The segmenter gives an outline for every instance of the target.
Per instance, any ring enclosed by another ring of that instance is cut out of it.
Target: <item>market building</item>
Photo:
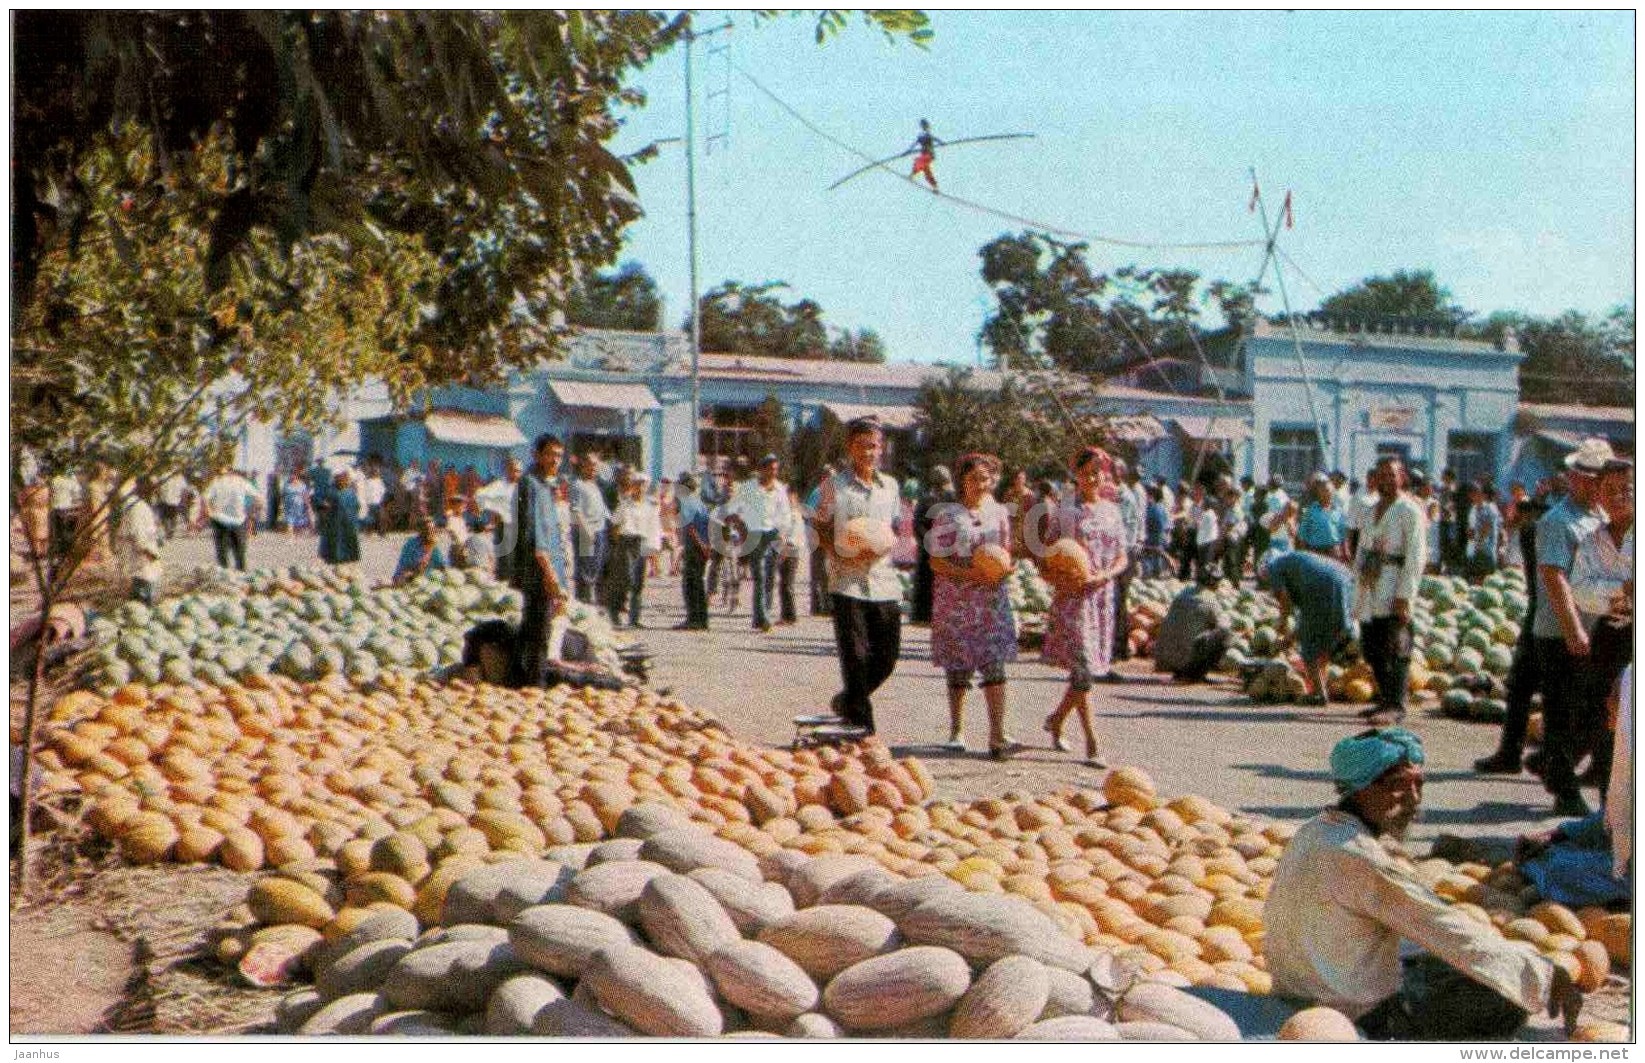
[[[1315,469],[1339,469],[1356,479],[1382,454],[1393,453],[1427,470],[1454,469],[1460,477],[1535,484],[1585,435],[1600,434],[1632,450],[1632,410],[1519,403],[1516,371],[1523,357],[1512,337],[1500,348],[1428,326],[1326,320],[1317,316],[1299,320],[1296,330],[1260,320],[1247,331],[1215,334],[1198,346],[1125,367],[1101,385],[1095,411],[1109,417],[1114,436],[1133,447],[1146,476],[1187,478],[1208,453],[1220,453],[1237,475],[1281,478],[1294,486]],[[584,330],[573,335],[562,357],[522,372],[495,388],[447,387],[433,390],[412,409],[396,409],[382,387],[366,387],[339,404],[339,429],[311,437],[253,427],[242,439],[242,467],[254,473],[301,466],[316,458],[347,464],[373,454],[395,467],[431,461],[493,477],[508,454],[524,458],[531,438],[553,431],[575,452],[592,448],[660,477],[674,477],[692,467],[754,458],[760,409],[774,400],[790,436],[872,412],[888,427],[888,468],[916,468],[922,464],[916,404],[921,386],[950,372],[947,366],[904,363],[874,364],[703,353],[699,362],[700,422],[692,425],[689,341],[685,333]],[[998,388],[1004,375],[976,369],[969,378],[977,388]]]

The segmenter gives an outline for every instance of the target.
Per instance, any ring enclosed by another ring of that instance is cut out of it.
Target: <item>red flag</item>
[[[1294,229],[1294,219],[1292,207],[1292,193],[1288,190],[1285,197],[1282,211],[1286,229]]]
[[[1255,212],[1259,202],[1260,196],[1259,186],[1254,179],[1252,194],[1248,207],[1248,212]]]

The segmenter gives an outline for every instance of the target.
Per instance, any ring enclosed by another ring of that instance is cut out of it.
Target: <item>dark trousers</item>
[[[1220,554],[1221,542],[1217,541],[1201,545],[1196,544],[1195,551],[1195,578],[1199,579],[1214,573]]]
[[[1615,625],[1602,620],[1593,631],[1588,661],[1582,666],[1583,703],[1577,726],[1578,758],[1585,752],[1592,755],[1596,781],[1602,795],[1607,792],[1614,741],[1614,736],[1609,724],[1609,699],[1624,669],[1633,661],[1633,624]]]
[[[910,619],[912,623],[927,624],[931,623],[934,586],[934,575],[930,563],[930,557],[922,544],[919,549],[913,580],[913,597]]]
[[[832,601],[827,589],[826,550],[819,545],[811,551],[809,570],[811,609],[812,615],[829,615],[832,610]]]
[[[1518,759],[1523,755],[1533,697],[1539,692],[1540,684],[1530,615],[1528,610],[1519,638],[1516,643],[1510,668],[1505,681],[1506,693],[1506,713],[1498,751],[1505,759]]]
[[[1370,1041],[1468,1041],[1505,1040],[1513,1037],[1525,1024],[1529,1013],[1496,991],[1472,979],[1433,956],[1424,954],[1405,959],[1401,990],[1360,1018],[1357,1024]]]
[[[592,542],[581,542],[582,536],[578,533],[579,549],[586,548],[587,553],[579,552],[575,559],[574,594],[578,600],[592,605],[600,600],[601,575],[607,561],[608,543],[607,532],[603,530],[592,536]]]
[[[152,607],[157,603],[158,597],[157,587],[154,582],[142,579],[133,579],[131,589],[130,598]]]
[[[770,600],[774,589],[777,555],[774,547],[777,536],[776,531],[766,531],[752,537],[753,548],[746,556],[753,582],[752,625],[756,628],[770,627]]]
[[[1374,617],[1362,626],[1361,635],[1362,653],[1373,674],[1377,689],[1377,705],[1385,709],[1404,709],[1409,665],[1412,648],[1412,635],[1410,625],[1392,616]]]
[[[1218,665],[1226,652],[1232,637],[1231,631],[1226,628],[1216,628],[1194,637],[1187,666],[1172,673],[1174,679],[1189,682],[1200,682],[1205,680],[1210,671]]]
[[[231,525],[212,520],[212,526],[217,562],[220,567],[228,568],[232,558],[234,568],[240,571],[245,571],[246,531],[244,525]]]
[[[1174,534],[1172,549],[1177,561],[1177,579],[1185,581],[1192,577],[1192,568],[1196,555],[1196,545],[1191,531],[1179,530]]]
[[[49,514],[49,529],[50,555],[54,557],[64,557],[72,547],[78,523],[75,513],[71,510],[54,510]]]
[[[1542,686],[1544,782],[1547,790],[1554,795],[1580,795],[1575,776],[1580,720],[1583,708],[1583,690],[1578,678],[1580,661],[1570,655],[1562,638],[1536,637],[1535,642],[1537,671],[1547,680]]]
[[[1114,632],[1112,646],[1112,660],[1118,661],[1129,660],[1131,656],[1129,642],[1130,625],[1127,606],[1129,589],[1134,575],[1137,569],[1137,560],[1134,553],[1129,557],[1127,568],[1115,579],[1114,604]]]
[[[162,503],[157,506],[157,514],[165,536],[169,539],[174,537],[176,525],[181,514],[181,506]]]
[[[528,686],[540,685],[548,662],[548,641],[551,629],[551,616],[548,597],[543,586],[540,572],[534,566],[520,579],[523,598],[522,617],[516,645],[519,671],[516,680]]]
[[[780,618],[783,623],[791,624],[797,621],[794,591],[794,584],[797,577],[798,556],[784,555],[779,560],[777,566],[777,580],[780,609]]]
[[[704,550],[687,537],[683,545],[682,572],[682,591],[687,623],[707,628],[709,620],[708,592],[705,583],[705,578],[708,559]]]
[[[646,573],[646,563],[641,536],[625,536],[614,537],[611,556],[606,573],[606,604],[611,621],[615,625],[626,602],[630,624],[638,624],[640,617],[641,603]]]
[[[833,598],[833,621],[844,689],[836,699],[836,709],[848,723],[874,730],[871,696],[894,671],[900,651],[901,603],[894,601],[868,601],[835,594]]]

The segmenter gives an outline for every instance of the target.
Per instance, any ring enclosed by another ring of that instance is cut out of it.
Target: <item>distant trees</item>
[[[661,327],[662,301],[655,281],[639,262],[624,262],[616,271],[594,273],[573,286],[568,300],[567,319],[569,324],[580,327],[640,331],[652,331]]]
[[[833,359],[864,362],[884,362],[886,353],[878,336],[870,330],[839,330],[832,333],[823,320],[822,306],[807,297],[785,304],[778,295],[790,287],[785,281],[770,281],[751,286],[729,279],[700,297],[701,345],[705,351],[800,359]],[[689,317],[683,327],[689,328]]]
[[[1365,320],[1398,319],[1425,324],[1460,325],[1470,317],[1470,312],[1455,304],[1449,290],[1439,284],[1431,270],[1397,270],[1387,276],[1371,276],[1327,298],[1320,304],[1319,311],[1326,316]]]

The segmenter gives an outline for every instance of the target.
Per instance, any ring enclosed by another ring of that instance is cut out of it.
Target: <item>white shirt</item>
[[[237,526],[245,523],[252,507],[258,500],[258,493],[251,483],[237,473],[230,472],[216,477],[204,489],[204,501],[208,519],[219,523]]]
[[[1612,840],[1613,872],[1619,879],[1625,874],[1631,860],[1633,832],[1632,822],[1634,791],[1632,781],[1633,748],[1632,737],[1632,664],[1623,671],[1619,681],[1619,710],[1614,739],[1612,766],[1604,810],[1605,821]]]
[[[159,522],[151,505],[140,497],[133,497],[128,502],[120,527],[123,558],[128,575],[134,578],[157,584],[163,575],[163,567],[160,561],[161,550]]]
[[[1606,526],[1602,524],[1589,531],[1578,543],[1568,579],[1572,596],[1581,618],[1585,630],[1591,634],[1601,618],[1610,612],[1610,599],[1622,590],[1624,583],[1633,579],[1633,559],[1634,539],[1632,527],[1624,536],[1621,544],[1616,543]]]
[[[379,505],[384,501],[385,493],[385,486],[381,478],[374,474],[365,477],[361,483],[359,494],[362,509],[375,505]]]
[[[1201,506],[1196,521],[1196,545],[1202,547],[1215,543],[1220,538],[1220,527],[1217,513],[1212,505],[1206,503]]]
[[[1394,599],[1415,602],[1427,560],[1426,523],[1418,500],[1402,492],[1378,520],[1374,507],[1365,514],[1366,526],[1362,528],[1355,568],[1357,576],[1356,618],[1362,621],[1392,615]],[[1364,567],[1372,551],[1380,551],[1384,558],[1376,579],[1366,579]]]
[[[660,515],[657,505],[649,499],[634,500],[625,498],[618,505],[613,517],[613,534],[620,537],[627,536],[639,537],[645,550],[654,553],[661,549],[661,526]]]
[[[848,467],[824,482],[816,514],[816,522],[843,544],[847,522],[859,518],[880,522],[895,528],[901,517],[900,498],[896,481],[883,473],[875,472],[870,482],[860,481]],[[876,558],[866,552],[856,557],[829,556],[828,574],[831,593],[864,601],[893,602],[902,600],[902,587],[889,553]]]
[[[187,484],[185,477],[180,474],[174,474],[166,479],[160,486],[159,498],[162,503],[168,506],[177,506],[181,504]]]
[[[755,480],[749,480],[738,486],[726,510],[726,516],[739,516],[751,536],[785,529],[790,519],[790,509],[786,487],[776,479],[768,489]]]
[[[516,496],[517,486],[503,477],[483,486],[476,491],[476,500],[482,510],[497,515],[501,520],[503,528],[502,543],[512,544],[516,516],[517,500]]]
[[[72,510],[80,505],[84,497],[83,487],[77,478],[67,473],[62,473],[51,478],[49,483],[50,503],[52,510]]]
[[[1363,531],[1369,521],[1369,516],[1374,510],[1377,498],[1376,493],[1367,491],[1353,497],[1348,506],[1347,513],[1347,528],[1351,530]]]
[[[1356,1020],[1399,990],[1402,981],[1400,942],[1406,939],[1534,1014],[1545,1009],[1553,979],[1553,964],[1528,944],[1508,940],[1449,905],[1417,879],[1413,863],[1391,851],[1352,814],[1330,809],[1301,826],[1280,859],[1264,909],[1264,950],[1276,995],[1296,997],[1339,1010]]]

